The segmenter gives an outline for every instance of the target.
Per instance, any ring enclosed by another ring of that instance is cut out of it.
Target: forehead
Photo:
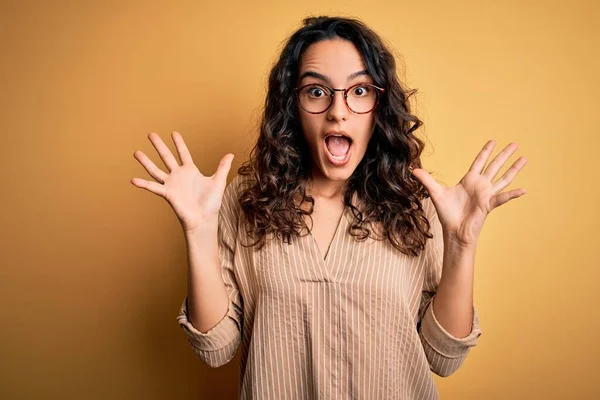
[[[313,44],[308,47],[303,54],[300,60],[299,67],[299,73],[301,74],[306,71],[314,71],[319,72],[332,78],[332,80],[341,80],[345,81],[347,76],[358,71],[366,69],[361,56],[354,44],[349,41],[341,39],[330,39],[321,41]]]

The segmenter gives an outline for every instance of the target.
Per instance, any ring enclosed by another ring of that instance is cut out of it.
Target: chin
[[[320,168],[322,175],[330,180],[335,181],[344,181],[350,178],[354,171],[355,167],[352,163],[349,163],[343,167],[337,167],[325,166]]]

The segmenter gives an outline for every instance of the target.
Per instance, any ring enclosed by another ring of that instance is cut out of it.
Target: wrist
[[[474,238],[466,239],[461,237],[454,232],[443,231],[443,239],[445,247],[453,249],[459,251],[468,251],[475,250],[477,246],[478,242],[478,238]]]
[[[207,219],[190,227],[183,226],[184,233],[186,237],[194,237],[208,235],[216,233],[218,229],[218,218],[212,219]]]

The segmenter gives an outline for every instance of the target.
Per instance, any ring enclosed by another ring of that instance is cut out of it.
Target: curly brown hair
[[[423,123],[410,111],[408,98],[417,91],[404,89],[397,76],[395,58],[376,33],[358,19],[320,16],[304,18],[302,27],[289,37],[269,75],[268,90],[258,139],[250,154],[250,158],[238,170],[239,175],[248,176],[251,183],[240,195],[239,201],[246,218],[248,236],[256,240],[247,246],[264,246],[267,234],[271,234],[289,244],[293,236],[300,236],[307,227],[303,215],[311,215],[314,208],[314,198],[306,193],[307,182],[310,178],[312,160],[302,133],[293,89],[298,78],[299,62],[303,53],[311,44],[324,40],[341,38],[354,44],[361,55],[367,70],[376,84],[386,90],[374,115],[375,127],[365,155],[347,182],[343,196],[343,203],[351,209],[354,219],[349,229],[350,234],[362,242],[370,236],[378,240],[389,240],[394,247],[405,254],[416,256],[424,249],[426,238],[433,238],[429,232],[430,224],[424,213],[420,200],[430,197],[422,183],[411,174],[412,168],[421,168],[420,156],[425,143],[413,134]],[[311,203],[309,211],[300,207],[303,202]],[[376,224],[381,235],[370,235]],[[351,203],[355,196],[363,210]]]

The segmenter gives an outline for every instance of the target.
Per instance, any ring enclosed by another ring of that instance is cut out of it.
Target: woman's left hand
[[[444,233],[461,245],[468,247],[476,245],[478,237],[481,231],[486,217],[493,209],[521,196],[527,192],[523,189],[515,189],[505,192],[500,192],[509,185],[527,162],[525,157],[518,158],[499,180],[492,182],[509,157],[517,150],[518,145],[514,143],[509,144],[503,151],[499,153],[482,173],[485,165],[495,145],[495,140],[489,140],[475,159],[468,172],[455,187],[446,187],[440,184],[426,171],[418,168],[413,170],[413,175],[422,182],[429,194],[436,209]]]

